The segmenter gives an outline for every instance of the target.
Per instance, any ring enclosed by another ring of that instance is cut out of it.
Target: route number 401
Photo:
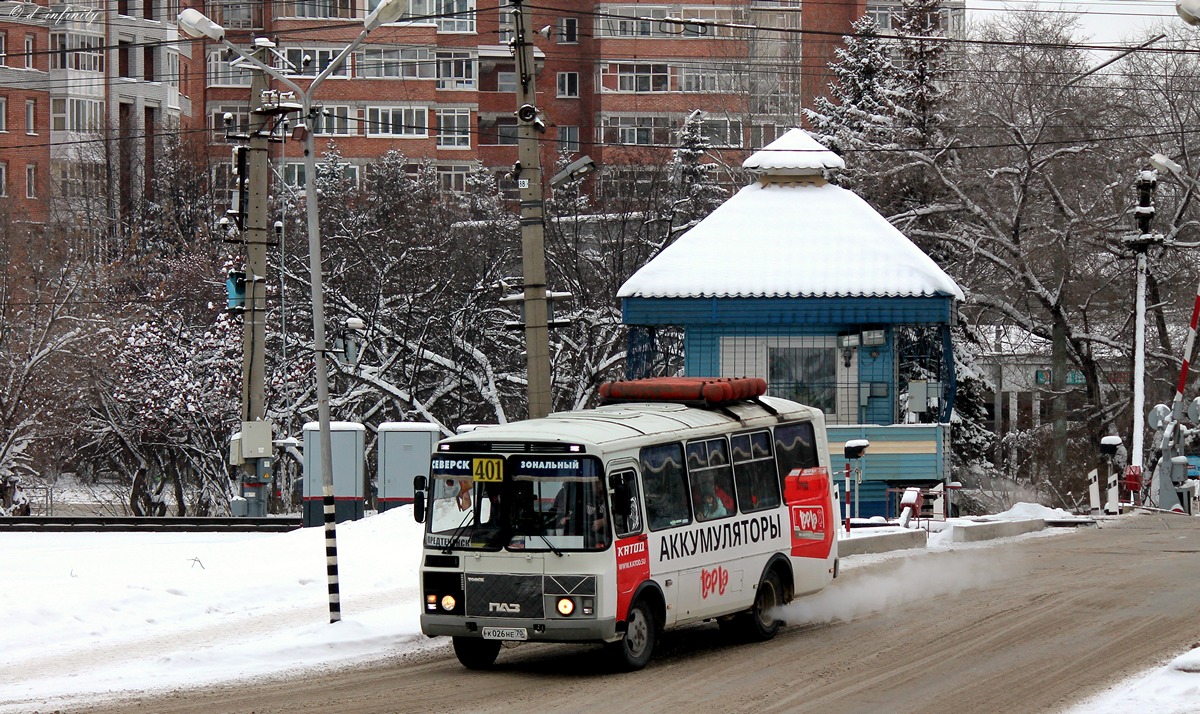
[[[472,471],[473,480],[477,482],[501,482],[503,479],[503,460],[499,458],[473,458]]]

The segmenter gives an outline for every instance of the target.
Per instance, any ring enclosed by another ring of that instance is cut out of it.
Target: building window
[[[712,146],[723,148],[741,148],[743,139],[742,134],[742,124],[740,120],[718,119],[703,119],[702,124],[702,133]]]
[[[617,64],[610,70],[610,74],[615,70],[617,77],[617,90],[623,92],[664,92],[669,90],[669,75],[668,64]]]
[[[153,82],[157,81],[156,73],[157,69],[156,64],[157,47],[151,45],[143,46],[143,79],[147,82]]]
[[[178,88],[179,84],[179,54],[177,50],[173,49],[168,49],[166,57],[165,79],[168,85],[172,87]]]
[[[0,31],[0,66],[4,66],[7,65],[7,52],[6,33]]]
[[[325,106],[313,117],[312,126],[313,134],[347,136],[352,134],[350,121],[357,119],[357,113],[351,116],[352,111],[350,106]]]
[[[24,65],[26,69],[35,69],[34,60],[36,45],[36,39],[34,35],[26,35],[25,40]]]
[[[249,29],[262,27],[262,2],[222,2],[220,3],[209,3],[207,6],[210,16],[213,20],[227,29]],[[167,17],[175,17],[179,12],[172,7],[166,14]]]
[[[474,89],[476,85],[475,78],[475,61],[470,52],[458,51],[436,52],[437,64],[437,89]]]
[[[425,48],[394,48],[392,49],[368,49],[363,52],[358,61],[357,75],[361,77],[372,78],[431,79],[437,77],[433,54]]]
[[[287,64],[286,69],[293,71],[298,76],[315,76],[326,69],[338,55],[341,50],[333,49],[309,49],[298,47],[291,47],[284,51]],[[349,77],[349,68],[348,63],[344,62],[331,73],[329,77]],[[309,61],[305,63],[305,56]]]
[[[423,138],[428,136],[428,109],[424,107],[372,107],[367,109],[367,120],[366,135],[371,136],[386,136],[412,138]]]
[[[579,72],[559,72],[557,75],[557,97],[562,98],[575,98],[579,97]]]
[[[442,109],[437,112],[438,128],[437,146],[441,148],[469,148],[471,144],[470,139],[470,121],[471,111],[467,109]]]
[[[673,122],[670,118],[658,116],[607,116],[602,118],[602,142],[632,145],[668,145],[672,142]]]
[[[212,128],[216,134],[245,134],[249,132],[250,118],[249,106],[245,105],[224,105],[218,107],[213,114]],[[229,122],[225,120],[225,115],[229,115]]]
[[[447,33],[470,33],[475,31],[475,0],[436,0],[436,8],[438,32]]]
[[[103,37],[70,33],[51,33],[50,38],[50,69],[70,69],[83,71],[104,72],[104,42]]]
[[[26,100],[25,123],[25,132],[29,135],[36,135],[36,100]]]
[[[284,183],[289,186],[294,187],[304,187],[306,180],[305,167],[304,163],[292,162],[294,163],[287,163],[284,169]]]
[[[118,76],[125,78],[133,78],[133,42],[119,39],[117,48],[118,54]]]
[[[515,27],[515,18],[512,13],[502,8],[498,22],[498,28],[499,44],[506,45],[514,39]]]
[[[0,97],[0,132],[7,133],[7,97]]]
[[[314,18],[340,18],[349,19],[355,16],[356,9],[354,0],[290,0],[279,5],[278,16],[283,17]]]
[[[617,5],[598,7],[604,16],[596,20],[596,36],[601,37],[623,37],[726,38],[735,37],[739,29],[719,26],[744,21],[744,7],[727,7],[665,6],[651,7],[643,5]],[[668,17],[701,20],[719,25],[692,23],[664,23],[660,21]]]
[[[7,161],[0,161],[0,196],[7,196]]]
[[[497,92],[516,93],[518,84],[517,81],[517,75],[515,71],[499,71],[497,74]]]
[[[563,17],[558,19],[557,26],[557,41],[561,44],[574,44],[578,43],[578,19],[574,17]]]
[[[210,86],[250,86],[253,74],[248,68],[240,64],[235,66],[231,63],[236,59],[236,55],[223,49],[210,51],[207,57],[207,79]]]
[[[461,193],[466,191],[466,181],[472,168],[468,166],[438,166],[436,170],[441,188],[445,191]]]
[[[561,152],[572,153],[576,153],[580,151],[579,135],[579,126],[558,125],[558,150]]]
[[[36,185],[37,173],[37,163],[31,163],[26,165],[26,198],[32,199],[37,197]]]
[[[495,128],[496,130],[496,143],[500,145],[518,145],[519,128],[516,119],[501,119],[496,122]]]
[[[684,66],[675,68],[679,90],[685,92],[744,92],[743,83],[736,72],[729,68],[707,66],[703,68]]]

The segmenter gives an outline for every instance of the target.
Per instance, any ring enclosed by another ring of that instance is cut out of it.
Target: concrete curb
[[[861,554],[880,553],[897,550],[919,548],[925,548],[928,533],[922,529],[916,529],[903,532],[884,533],[857,537],[846,539],[838,539],[838,557],[844,557]]]
[[[973,542],[1013,536],[1043,530],[1046,522],[1042,519],[1030,519],[1028,520],[981,522],[969,523],[957,523],[948,527],[951,532],[950,540],[957,543],[966,542]]]

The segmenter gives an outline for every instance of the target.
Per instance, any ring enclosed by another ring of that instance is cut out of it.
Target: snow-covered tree
[[[885,145],[892,141],[892,128],[895,121],[893,106],[898,81],[897,72],[890,59],[887,41],[880,37],[877,23],[869,16],[863,16],[851,26],[852,34],[843,37],[843,45],[835,50],[835,61],[829,66],[834,79],[829,86],[829,94],[815,99],[813,108],[803,111],[816,140],[841,155],[849,150]],[[853,172],[857,167],[852,165],[847,167]]]

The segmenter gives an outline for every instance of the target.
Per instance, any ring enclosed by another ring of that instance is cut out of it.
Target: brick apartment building
[[[549,167],[557,151],[587,154],[607,170],[637,165],[674,144],[685,116],[702,109],[707,133],[715,146],[738,152],[773,141],[778,130],[797,124],[800,106],[823,89],[834,44],[864,10],[863,0],[844,2],[694,0],[682,3],[608,2],[593,3],[547,0],[531,6],[538,66],[538,105],[547,121],[542,162]],[[515,26],[503,0],[408,0],[405,20],[378,28],[317,94],[327,114],[317,126],[319,145],[332,138],[352,175],[360,164],[394,148],[411,158],[434,159],[447,188],[460,188],[469,169],[480,164],[501,173],[516,161],[515,63],[508,44]],[[267,0],[248,3],[212,3],[200,9],[227,29],[228,40],[247,48],[256,35],[272,38],[281,57],[279,66],[292,69],[301,85],[356,36],[369,6],[353,0]],[[203,92],[194,94],[195,78],[183,82],[195,106],[202,106],[218,139],[225,133],[224,115],[232,114],[238,127],[248,123],[250,74],[231,63],[233,56],[217,44],[196,42],[192,52],[205,54]],[[289,182],[297,182],[303,173],[298,145],[280,150]],[[753,31],[727,26],[748,23],[767,29]]]
[[[52,210],[77,207],[76,199],[103,197],[107,186],[119,187],[112,198],[100,199],[126,205],[143,189],[153,170],[154,148],[164,131],[172,131],[194,113],[192,107],[179,90],[178,80],[189,59],[181,54],[175,20],[179,5],[173,0],[83,0],[70,3],[22,2],[0,1],[0,197],[0,203],[9,215],[37,224],[45,221]],[[81,225],[92,218],[79,215]]]
[[[279,67],[290,69],[301,86],[356,37],[373,0],[86,0],[69,4],[0,0],[0,207],[38,222],[45,219],[55,199],[89,194],[97,185],[116,186],[117,215],[151,177],[158,138],[177,127],[212,131],[212,157],[228,173],[226,132],[248,124],[250,75],[220,44],[181,37],[174,21],[181,7],[193,5],[226,28],[228,40],[247,49],[257,36],[275,41]],[[550,167],[557,151],[589,155],[610,173],[660,157],[674,143],[685,117],[699,108],[713,146],[736,153],[757,149],[799,122],[800,108],[825,91],[834,50],[853,21],[869,11],[884,23],[898,5],[880,0],[686,0],[676,3],[543,1],[530,6],[536,35],[538,104],[547,122],[542,163]],[[408,0],[404,20],[377,28],[314,97],[326,110],[317,127],[320,151],[334,140],[350,174],[389,150],[436,162],[446,188],[461,188],[470,169],[481,165],[502,173],[516,161],[515,64],[509,45],[514,23],[504,0]],[[273,145],[273,154],[289,184],[304,181],[299,145],[289,142]]]

